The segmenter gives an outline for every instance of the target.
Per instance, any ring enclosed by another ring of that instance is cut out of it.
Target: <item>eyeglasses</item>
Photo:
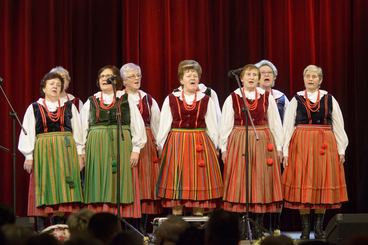
[[[102,74],[104,75],[99,75],[99,79],[103,79],[106,78],[107,79],[113,76],[113,74]]]
[[[143,76],[140,74],[133,74],[129,76],[124,77],[127,79],[139,79]]]
[[[261,75],[273,75],[273,72],[271,71],[269,72],[261,72]]]

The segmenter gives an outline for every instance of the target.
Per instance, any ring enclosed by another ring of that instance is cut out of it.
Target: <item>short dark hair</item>
[[[48,72],[42,79],[40,85],[40,92],[42,97],[46,96],[45,95],[43,90],[46,86],[47,81],[55,78],[60,80],[61,82],[61,91],[59,92],[62,92],[64,88],[64,81],[63,77],[59,74],[55,72]]]
[[[98,88],[100,89],[99,82],[99,77],[102,72],[107,69],[110,69],[112,72],[115,77],[116,75],[116,86],[117,90],[121,90],[123,87],[123,81],[121,77],[119,69],[116,66],[112,65],[106,65],[104,66],[98,70],[97,79],[97,83],[96,83]]]

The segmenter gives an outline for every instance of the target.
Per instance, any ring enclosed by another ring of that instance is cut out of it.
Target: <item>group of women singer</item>
[[[127,217],[138,218],[145,214],[160,214],[163,208],[171,208],[174,215],[184,215],[186,209],[199,216],[212,209],[221,208],[230,212],[243,213],[247,211],[254,213],[256,222],[263,225],[263,213],[274,213],[278,218],[283,208],[299,209],[302,223],[302,239],[309,239],[311,209],[315,214],[315,224],[314,229],[316,238],[324,238],[323,221],[325,210],[329,208],[338,208],[348,200],[343,166],[348,141],[340,108],[334,97],[326,91],[319,89],[323,79],[322,69],[314,65],[307,66],[303,73],[305,90],[299,92],[289,101],[283,93],[273,88],[278,73],[276,68],[269,60],[263,60],[256,64],[245,65],[239,75],[242,85],[227,97],[221,111],[216,92],[200,82],[202,71],[200,64],[193,60],[182,60],[178,66],[178,79],[181,85],[166,97],[160,110],[156,100],[149,94],[141,90],[142,71],[138,65],[131,63],[124,64],[120,70],[114,66],[108,65],[101,68],[97,75],[97,86],[100,91],[89,97],[83,105],[78,98],[65,92],[70,82],[69,72],[61,67],[55,67],[40,80],[41,98],[28,107],[23,120],[23,126],[27,133],[21,132],[18,147],[25,157],[24,168],[30,175],[28,216],[43,216],[74,212],[83,206],[98,212],[107,211]],[[117,170],[120,166],[120,210],[117,209]],[[117,135],[117,118],[121,123],[120,136]],[[255,128],[245,126],[251,119]],[[220,170],[220,154],[225,167]],[[79,172],[84,169],[83,182]],[[117,137],[121,145],[117,151]],[[247,118],[246,106],[251,118]],[[116,161],[119,152],[120,164]],[[283,174],[280,168],[283,162]]]

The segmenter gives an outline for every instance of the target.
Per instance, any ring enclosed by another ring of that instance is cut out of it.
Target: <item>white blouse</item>
[[[160,117],[160,110],[157,102],[152,96],[152,104],[150,108],[150,113],[151,117],[150,122],[150,127],[152,131],[154,137],[156,140],[159,127]],[[137,106],[139,103],[140,98],[138,93],[140,93],[140,94],[142,98],[148,94],[140,89],[137,93],[133,94],[129,93],[129,97]],[[123,94],[127,91],[123,90]],[[145,101],[142,103],[146,103]]]
[[[225,101],[222,110],[222,114],[220,126],[220,148],[222,152],[226,152],[227,146],[228,138],[234,126],[234,117],[235,113],[234,113],[232,97],[230,94]],[[268,125],[273,136],[276,144],[277,150],[280,151],[282,150],[283,136],[282,124],[274,97],[270,94],[269,94],[267,111]],[[247,99],[254,100],[255,98],[255,91],[250,92],[245,90],[245,95]],[[257,87],[257,89],[259,96],[264,94],[266,92],[261,88]],[[238,87],[234,92],[241,97],[242,97],[241,91]],[[250,128],[249,126],[249,130],[253,130]]]
[[[27,133],[27,135],[24,134],[23,130],[21,130],[18,146],[19,151],[25,156],[26,160],[33,160],[33,153],[36,140],[36,119],[34,115],[34,112],[32,104],[28,106],[28,107],[24,116],[22,125]],[[74,104],[72,104],[72,116],[71,120],[72,132],[74,140],[75,140],[78,154],[82,154],[83,145],[82,132],[80,123],[80,119],[78,111]],[[58,102],[53,102],[46,100],[47,109],[51,112],[55,112],[58,108]],[[44,98],[39,98],[37,103],[43,105]],[[60,106],[64,106],[66,101],[60,101]]]
[[[128,95],[128,100],[130,111],[130,128],[132,136],[132,143],[133,147],[132,151],[138,153],[144,146],[147,140],[147,136],[146,135],[144,122],[138,109],[133,100]],[[85,145],[87,140],[89,125],[88,118],[89,120],[90,106],[90,100],[87,100],[84,105],[80,113],[81,115],[83,143],[83,153],[85,150]],[[104,92],[103,97],[105,104],[111,104],[113,100],[113,94],[105,94]],[[124,94],[123,91],[117,91],[116,97],[120,98]],[[101,91],[94,94],[95,98],[99,99],[101,96]]]
[[[332,126],[334,134],[336,138],[338,150],[339,155],[345,155],[345,151],[348,145],[348,138],[346,133],[344,129],[344,122],[341,110],[338,103],[332,95]],[[295,121],[297,110],[298,103],[294,97],[290,102],[285,112],[284,119],[284,126],[283,124],[284,132],[284,139],[283,154],[285,157],[288,156],[289,145],[290,141],[295,129]],[[311,102],[315,103],[317,100],[318,90],[314,92],[307,92],[308,98]],[[319,90],[321,95],[325,95],[329,92],[323,90]],[[304,97],[304,91],[299,91],[297,94]]]
[[[159,131],[157,137],[157,143],[160,153],[167,138],[169,132],[170,132],[173,119],[169,102],[169,96],[167,96],[164,101],[161,112],[160,119]],[[216,110],[214,102],[210,98],[207,107],[207,111],[205,115],[206,131],[209,136],[216,147],[218,146],[218,127],[216,114]],[[185,94],[185,100],[189,105],[193,104],[195,96],[194,94],[189,96]],[[201,92],[197,92],[197,101],[199,101],[206,95]],[[181,96],[181,91],[177,92],[173,92],[174,96],[178,97],[178,99],[183,100]]]

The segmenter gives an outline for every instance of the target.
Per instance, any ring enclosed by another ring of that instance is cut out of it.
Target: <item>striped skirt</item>
[[[147,138],[147,142],[145,146],[141,149],[140,153],[140,157],[138,167],[139,178],[140,196],[141,201],[142,213],[147,214],[157,214],[161,212],[160,201],[156,193],[156,185],[158,177],[159,169],[159,161],[155,141],[151,129],[147,127],[146,130]]]
[[[184,206],[190,207],[215,208],[218,203],[218,199],[222,197],[223,187],[219,165],[215,147],[213,143],[207,134],[204,129],[172,129],[168,136],[162,153],[160,171],[157,185],[159,197],[163,198],[162,203],[164,207]]]
[[[117,203],[117,182],[116,141],[116,125],[110,125],[108,126],[92,126],[89,131],[86,146],[85,186],[85,202],[88,208],[98,212],[109,212],[117,214],[116,201]],[[139,190],[138,171],[137,167],[132,168],[130,165],[130,157],[132,149],[132,145],[130,131],[128,126],[122,126],[122,139],[120,142],[120,200],[121,206],[120,214],[124,217],[141,217],[140,209]]]
[[[33,171],[30,177],[28,208],[28,216],[45,216],[51,214],[63,212],[68,213],[78,211],[83,200],[82,190],[80,178],[80,172],[78,158],[75,141],[71,132],[51,132],[37,135],[34,151]]]
[[[295,209],[299,209],[310,208],[314,209],[329,208],[340,208],[342,202],[346,202],[348,199],[345,179],[344,166],[339,163],[339,158],[335,136],[332,130],[331,126],[319,125],[298,125],[295,130],[290,143],[289,148],[288,165],[284,171],[282,178],[283,189],[283,193],[285,201],[285,207]]]
[[[249,152],[249,185],[248,189],[249,199],[249,211],[257,213],[274,212],[280,212],[282,203],[282,196],[280,166],[277,155],[277,151],[272,134],[267,126],[255,126],[259,137],[257,142],[253,130],[249,130],[248,146]],[[247,179],[246,172],[245,144],[246,140],[246,132],[245,128],[236,126],[232,131],[228,139],[227,152],[227,157],[224,166],[224,185],[223,208],[228,211],[235,212],[246,212],[246,183]]]

